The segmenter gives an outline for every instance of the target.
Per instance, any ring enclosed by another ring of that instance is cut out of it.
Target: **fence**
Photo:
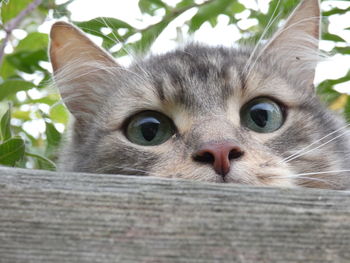
[[[287,189],[263,188],[140,177],[128,177],[124,176],[50,172],[7,168],[0,168],[0,262],[175,262],[268,262],[350,262],[350,192],[304,189]]]

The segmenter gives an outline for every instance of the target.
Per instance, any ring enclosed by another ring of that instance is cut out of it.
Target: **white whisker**
[[[279,15],[277,15],[274,19],[273,17],[275,14],[280,4],[280,0],[278,0],[278,2],[273,12],[272,16],[271,16],[267,25],[260,37],[255,46],[247,61],[243,70],[243,74],[247,74],[246,73],[248,70],[249,69],[253,68],[255,64],[257,59],[255,61],[253,64],[253,66],[251,66],[251,62],[255,54],[259,47],[261,42],[264,38],[268,31],[275,21]],[[247,75],[247,76],[250,74],[250,69],[249,71]],[[261,57],[258,54],[257,58]]]
[[[284,162],[288,162],[289,160],[289,159],[293,158],[293,157],[298,155],[305,151],[311,147],[316,144],[337,132],[338,132],[349,127],[350,124],[348,124],[326,135],[312,143],[305,147],[293,154],[287,157],[280,161],[280,163]],[[342,133],[341,135],[343,135]]]
[[[329,140],[324,143],[323,143],[320,145],[305,152],[303,152],[293,157],[288,159],[289,160],[284,161],[285,163],[289,162],[306,154],[311,152],[324,146],[335,140],[340,137],[350,132],[349,130],[348,130],[344,132],[339,135],[338,135],[330,140]]]
[[[301,173],[294,175],[297,176],[313,175],[328,174],[339,173],[350,172],[350,170],[334,170],[332,171],[325,171],[315,172]]]
[[[144,73],[147,78],[149,78],[150,74],[142,67],[137,63],[137,59],[125,48],[123,47],[122,49],[125,51],[128,56],[130,56],[133,60],[133,61],[137,67],[138,68]],[[107,20],[102,17],[101,18],[102,20],[107,27],[111,29],[112,32],[111,32],[114,38],[121,42],[118,38],[114,32],[114,29],[108,24]]]

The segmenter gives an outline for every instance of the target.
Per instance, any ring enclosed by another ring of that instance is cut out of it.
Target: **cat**
[[[346,172],[350,167],[350,142],[346,122],[328,110],[317,98],[313,84],[316,64],[319,59],[318,43],[320,28],[320,8],[318,0],[302,0],[282,27],[264,44],[259,43],[254,47],[228,48],[224,47],[211,47],[196,43],[191,43],[162,55],[151,55],[137,61],[129,67],[120,66],[109,54],[96,45],[77,28],[65,22],[56,22],[51,29],[50,57],[54,72],[54,80],[65,104],[74,117],[70,138],[62,152],[60,160],[60,169],[66,171],[151,176],[187,179],[208,182],[246,184],[258,186],[305,187],[332,189],[350,189],[350,175]]]

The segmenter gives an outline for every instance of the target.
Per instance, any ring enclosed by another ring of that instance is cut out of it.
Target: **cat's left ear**
[[[115,61],[108,53],[104,51],[96,45],[88,38],[77,28],[66,22],[59,21],[55,23],[52,27],[50,34],[51,41],[50,50],[50,57],[54,72],[55,73],[68,65],[70,65],[75,61],[80,61],[79,66],[84,65],[84,62],[88,62],[95,61],[108,65],[117,65]]]
[[[121,67],[115,61],[108,53],[97,46],[80,30],[74,26],[64,22],[56,22],[52,27],[50,35],[51,40],[50,45],[50,57],[54,73],[54,78],[56,85],[59,89],[61,96],[70,112],[75,116],[79,123],[89,123],[91,119],[95,116],[102,105],[104,105],[106,99],[109,95],[113,80],[111,80],[111,76],[115,76],[117,69]]]
[[[268,54],[272,54],[278,58],[287,67],[289,74],[294,74],[308,86],[312,86],[314,78],[316,65],[319,60],[319,52],[318,48],[320,33],[320,7],[319,0],[303,0],[289,17],[283,27],[278,30],[269,42],[265,46],[264,50]]]

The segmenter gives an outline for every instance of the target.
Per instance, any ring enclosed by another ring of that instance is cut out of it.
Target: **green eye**
[[[273,101],[267,98],[258,98],[249,102],[242,108],[241,113],[241,121],[243,125],[256,132],[263,133],[267,133],[272,132],[280,128],[284,121],[284,115],[279,105]]]
[[[128,139],[132,142],[136,144],[147,146],[159,145],[166,141],[175,133],[175,129],[173,124],[171,120],[166,116],[160,113],[152,111],[144,111],[132,117],[129,122],[126,128],[126,135]]]

